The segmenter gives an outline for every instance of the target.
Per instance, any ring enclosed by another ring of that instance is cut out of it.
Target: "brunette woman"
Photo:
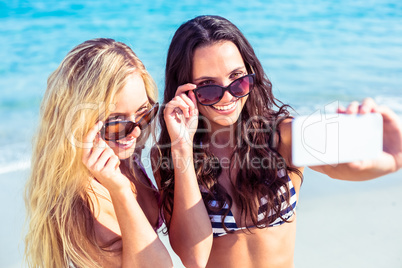
[[[158,144],[159,150],[153,149],[153,155],[157,162],[156,177],[163,191],[162,198],[171,245],[186,267],[293,267],[296,226],[296,206],[303,175],[303,168],[291,164],[291,118],[287,106],[275,99],[272,93],[272,86],[250,44],[236,26],[224,18],[216,16],[199,16],[181,25],[172,39],[167,56],[164,100],[165,110],[160,114],[161,132]],[[384,122],[384,151],[379,159],[374,161],[317,167],[313,168],[335,178],[350,180],[367,180],[398,170],[402,165],[402,129],[395,114],[388,109],[378,106],[369,98],[361,104],[355,102],[340,112],[353,113],[364,113],[377,112],[382,114]]]

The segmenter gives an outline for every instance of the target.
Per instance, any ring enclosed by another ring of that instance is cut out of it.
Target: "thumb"
[[[193,91],[189,91],[188,94],[188,96],[190,99],[194,104],[194,115],[198,115],[198,104],[197,100],[195,96],[195,93]]]

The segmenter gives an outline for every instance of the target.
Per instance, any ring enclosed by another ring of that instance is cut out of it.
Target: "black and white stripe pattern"
[[[279,194],[281,198],[280,205],[278,201],[278,203],[281,207],[280,217],[278,216],[275,221],[270,224],[267,227],[277,226],[282,224],[293,215],[296,207],[297,199],[296,193],[290,178],[288,178],[288,187],[290,195],[290,201],[288,205],[287,198],[287,194],[286,189],[283,185],[279,190]],[[209,215],[211,223],[213,230],[213,236],[216,237],[222,236],[227,234],[222,224],[222,219],[225,213],[228,209],[228,205],[229,204],[225,203],[222,209],[218,211],[214,211],[208,210]],[[229,231],[235,231],[248,228],[246,227],[238,227],[236,223],[235,219],[231,211],[229,211],[227,216],[225,217],[224,224]],[[259,209],[258,220],[261,220],[265,218],[265,211],[267,211],[267,199],[263,197],[261,200],[261,205]],[[214,200],[209,203],[211,207],[219,207],[219,203]],[[277,172],[279,176],[287,173],[283,169]],[[271,210],[268,212],[270,216],[274,215],[275,211]],[[248,227],[252,228],[253,226]]]

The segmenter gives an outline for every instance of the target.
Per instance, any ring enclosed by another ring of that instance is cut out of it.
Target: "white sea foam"
[[[30,161],[31,155],[30,143],[26,141],[25,142],[5,144],[0,147],[0,175],[3,174],[16,171],[20,171],[24,170],[29,169],[30,165],[31,165]]]
[[[3,174],[12,172],[16,171],[20,171],[24,170],[29,169],[31,165],[30,161],[23,161],[19,162],[15,162],[7,164],[4,164],[0,166],[0,175]]]
[[[402,117],[402,96],[389,96],[379,95],[381,96],[377,96],[373,99],[380,105],[384,105],[388,107],[394,111],[401,119]]]
[[[337,105],[345,107],[353,100],[362,101],[361,99],[351,99],[347,101],[343,100],[339,102],[338,100],[330,102],[327,100],[326,102],[324,98],[313,103],[312,101],[301,104],[302,103],[297,103],[293,105],[294,111],[291,111],[292,115],[296,116],[299,115],[308,115],[316,112],[320,109],[323,113],[326,112],[336,112]],[[376,96],[366,96],[368,97],[372,97],[377,104],[381,106],[385,106],[389,108],[398,115],[402,121],[402,96],[388,95],[378,95]]]

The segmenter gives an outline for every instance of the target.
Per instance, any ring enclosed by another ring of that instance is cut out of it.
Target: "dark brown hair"
[[[182,24],[176,32],[171,42],[168,52],[166,66],[165,88],[163,105],[167,103],[174,98],[178,86],[192,81],[192,66],[194,53],[197,48],[214,44],[218,42],[229,41],[236,45],[243,59],[248,73],[255,72],[255,85],[250,94],[236,125],[236,145],[231,158],[231,167],[239,163],[244,163],[237,174],[233,187],[234,192],[233,197],[240,206],[243,218],[250,216],[255,226],[267,225],[275,220],[280,214],[281,206],[275,205],[275,201],[279,196],[278,189],[283,186],[288,190],[287,184],[288,180],[287,176],[281,178],[277,174],[280,169],[297,172],[297,170],[287,167],[284,160],[277,150],[277,146],[280,142],[280,134],[277,127],[284,119],[289,118],[288,105],[284,105],[273,97],[271,83],[264,73],[262,66],[249,43],[237,27],[227,20],[218,16],[199,16]],[[211,199],[218,200],[222,207],[225,202],[229,204],[228,213],[232,205],[232,198],[217,180],[221,171],[218,159],[208,150],[208,137],[199,131],[204,127],[204,120],[200,115],[197,133],[194,138],[194,157],[196,173],[199,185],[207,190],[203,195],[204,202],[207,208],[213,210],[208,204]],[[161,131],[157,146],[159,147],[159,160],[156,164],[157,177],[161,178],[160,185],[162,192],[162,205],[165,212],[171,215],[173,211],[174,172],[171,158],[170,141],[162,111],[159,116]],[[265,219],[259,221],[257,216],[260,203],[255,201],[264,196],[268,199],[267,210],[274,210],[274,215],[270,216],[267,212]],[[257,159],[269,159],[272,165],[268,168],[261,165],[256,167],[252,162]],[[166,227],[169,228],[169,220]],[[231,179],[233,174],[229,174]],[[286,198],[288,201],[289,193]]]

